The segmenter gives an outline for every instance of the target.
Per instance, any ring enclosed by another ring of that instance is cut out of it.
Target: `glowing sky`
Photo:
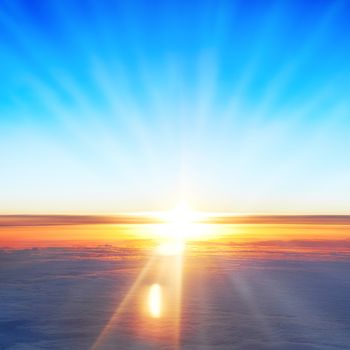
[[[350,208],[350,136],[350,109],[349,88],[350,68],[349,1],[75,1],[26,1],[6,0],[0,6],[0,194],[0,212],[114,212],[170,209],[183,194],[196,209],[215,211],[254,212],[346,213]]]

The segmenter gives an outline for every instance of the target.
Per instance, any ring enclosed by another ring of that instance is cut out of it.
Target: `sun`
[[[205,237],[208,235],[209,225],[200,222],[207,216],[205,214],[194,210],[184,201],[180,201],[174,209],[168,212],[158,214],[158,216],[163,223],[156,225],[155,230],[155,234],[163,240],[163,243],[159,246],[160,252],[167,252],[166,256],[170,252],[174,252],[174,254],[178,254],[182,250],[181,248],[187,240],[197,240]]]
[[[180,201],[174,209],[163,215],[163,218],[169,223],[176,225],[186,225],[199,221],[200,217],[200,214],[191,209],[191,208],[186,201]]]

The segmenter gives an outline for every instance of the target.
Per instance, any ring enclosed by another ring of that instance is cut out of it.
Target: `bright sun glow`
[[[161,314],[162,296],[162,292],[161,288],[159,284],[152,284],[149,291],[148,302],[148,306],[150,314],[153,318],[159,318]]]
[[[173,210],[167,213],[163,216],[166,221],[173,224],[178,225],[187,225],[191,223],[195,222],[199,220],[201,216],[198,212],[193,211],[190,207],[186,202],[180,202]]]
[[[210,225],[199,222],[208,216],[203,213],[197,212],[191,209],[191,208],[186,202],[182,201],[173,210],[166,213],[162,213],[157,215],[164,223],[154,226],[154,233],[160,237],[166,239],[165,243],[160,245],[158,248],[158,253],[165,255],[174,255],[181,254],[184,248],[184,244],[185,240],[200,239],[208,236],[210,231]]]
[[[181,255],[185,249],[185,245],[183,241],[181,240],[169,240],[165,242],[164,242],[157,247],[156,252],[160,255],[170,256]]]

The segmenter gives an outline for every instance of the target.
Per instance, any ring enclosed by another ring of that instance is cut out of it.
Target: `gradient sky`
[[[346,1],[78,1],[29,1],[3,0],[0,9],[0,213],[75,212],[116,212],[171,209],[180,197],[186,197],[193,207],[200,210],[267,213],[347,213],[350,209],[350,88],[350,2]]]

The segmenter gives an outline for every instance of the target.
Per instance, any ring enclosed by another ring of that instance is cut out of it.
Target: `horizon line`
[[[136,213],[108,215],[88,214],[82,214],[78,215],[74,214],[0,214],[0,227],[33,226],[55,226],[78,225],[101,225],[106,224],[122,225],[133,224],[160,224],[168,222],[163,219],[154,212],[137,214]],[[192,223],[205,224],[297,224],[320,225],[350,225],[350,215],[342,214],[238,214],[216,213],[203,213],[203,217]]]

